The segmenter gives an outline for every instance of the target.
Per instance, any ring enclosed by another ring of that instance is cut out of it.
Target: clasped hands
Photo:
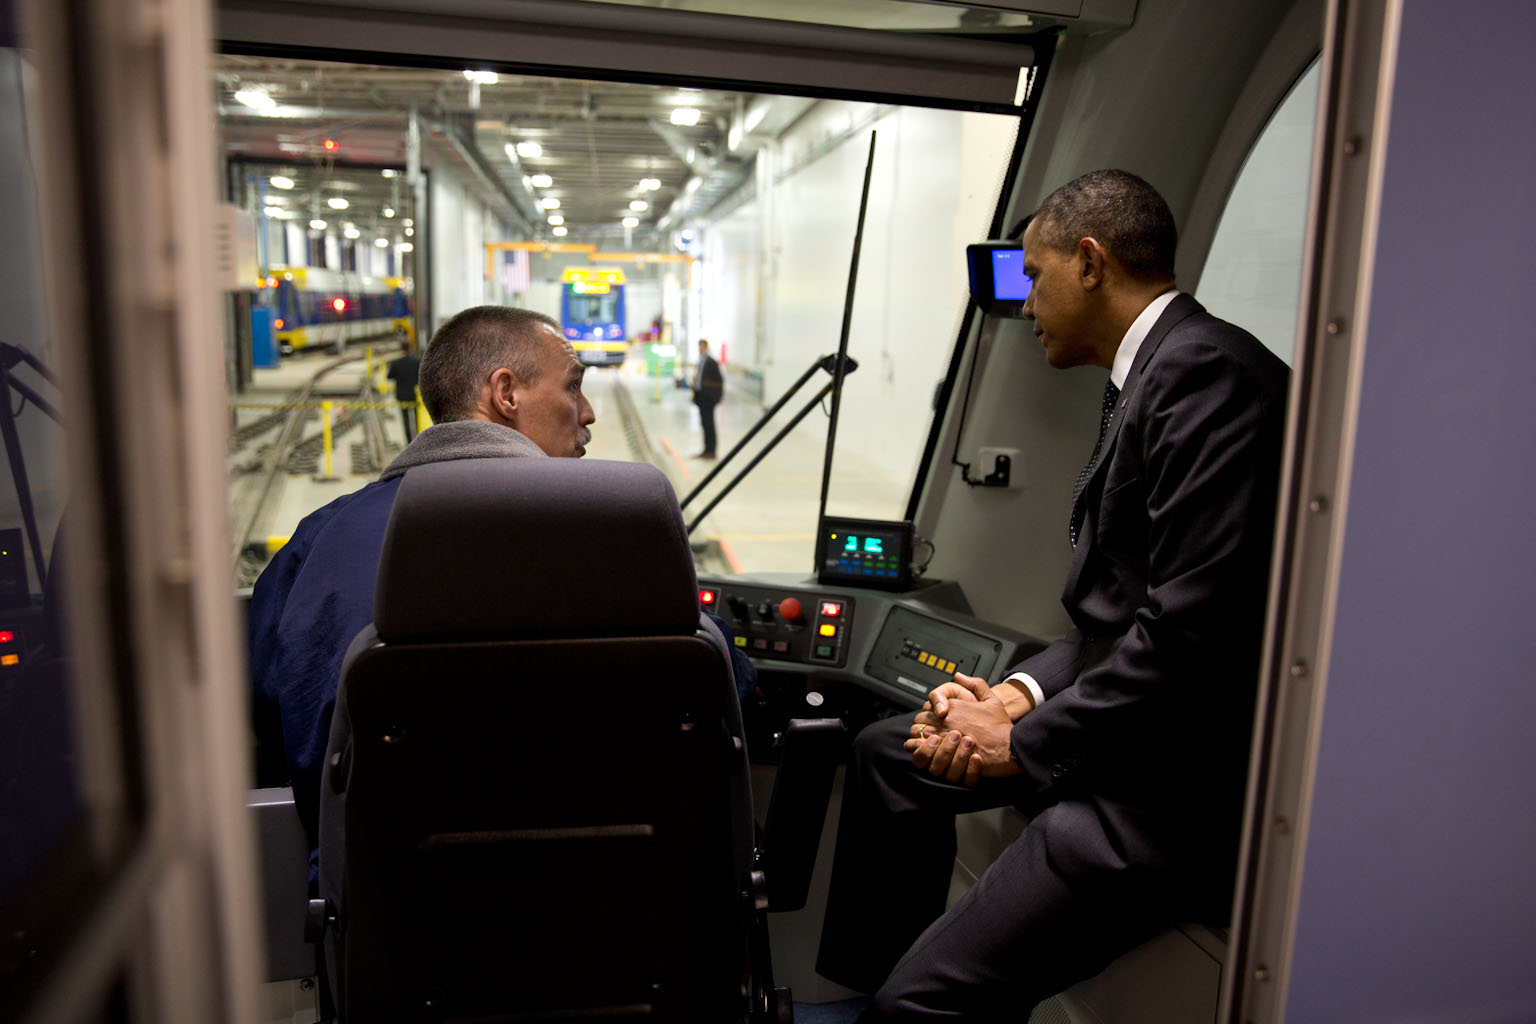
[[[955,673],[954,680],[931,691],[923,709],[914,717],[910,737],[903,745],[911,754],[914,766],[938,778],[974,787],[981,778],[997,778],[1021,773],[1022,769],[1012,756],[1010,743],[1013,721],[1001,698],[981,678]]]

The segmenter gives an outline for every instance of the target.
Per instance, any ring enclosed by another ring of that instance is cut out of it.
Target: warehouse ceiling
[[[527,240],[576,242],[650,249],[665,248],[685,219],[705,212],[750,178],[759,137],[786,128],[812,101],[710,90],[498,74],[479,69],[404,68],[243,55],[215,57],[216,98],[222,146],[241,179],[230,184],[236,202],[283,216],[349,224],[363,235],[401,237],[404,220],[415,216],[406,179],[409,130],[414,114],[426,166],[448,165]],[[272,176],[293,181],[291,190],[271,187]],[[344,211],[328,205],[336,197],[348,201]]]

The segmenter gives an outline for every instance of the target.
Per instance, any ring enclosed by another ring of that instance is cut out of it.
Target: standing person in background
[[[693,388],[693,403],[698,406],[703,434],[703,449],[697,457],[711,460],[716,457],[716,434],[714,418],[715,407],[723,396],[723,378],[717,361],[709,355],[709,342],[701,338],[698,345],[699,356]]]
[[[401,403],[401,412],[406,441],[408,445],[417,433],[416,407],[420,360],[412,353],[408,351],[390,364],[387,375],[395,384],[395,391],[397,402]]]

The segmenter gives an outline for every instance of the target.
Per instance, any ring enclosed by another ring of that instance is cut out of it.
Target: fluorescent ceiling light
[[[327,199],[327,205],[331,208],[337,210],[343,210],[348,208],[349,204],[348,200],[342,197],[337,196]]]
[[[389,244],[389,240],[384,237],[379,237],[375,239],[374,245],[379,248],[386,248]]]
[[[406,227],[404,230],[404,234],[408,237],[414,236],[414,229],[411,227]]]
[[[640,180],[639,186],[642,190],[653,191],[658,190],[661,186],[660,180],[655,178],[645,178]]]
[[[553,214],[548,217],[548,223],[553,226],[559,226],[565,224],[565,218],[561,215],[557,214]]]
[[[644,200],[637,199],[630,201],[629,206],[630,210],[636,212],[642,212],[648,209],[648,203]]]
[[[621,222],[624,227],[629,228],[633,228],[639,226],[639,221],[637,217],[624,217]]]
[[[268,111],[273,109],[278,105],[265,88],[246,86],[238,90],[233,96],[236,100],[249,108],[260,111]]]
[[[498,81],[498,74],[493,71],[464,69],[463,74],[464,78],[472,83],[481,84],[496,84]]]
[[[565,237],[568,233],[568,229],[563,226],[556,226],[552,228],[552,234],[558,237]]]
[[[276,188],[286,190],[292,190],[295,186],[295,182],[289,177],[278,175],[269,178],[269,183]]]
[[[309,227],[315,230],[324,230],[327,226],[327,222],[321,219],[311,219]]]
[[[543,151],[541,146],[538,142],[530,141],[524,141],[516,143],[515,150],[517,155],[526,158],[536,158],[541,156]]]
[[[552,187],[553,179],[549,174],[533,174],[530,179],[530,182],[533,187],[544,188]]]
[[[385,178],[393,178],[398,175],[398,171],[392,168],[385,168],[381,170],[381,175]]]
[[[264,213],[269,217],[281,219],[287,217],[287,211],[277,206],[268,205],[264,207]]]
[[[560,208],[561,202],[559,198],[548,196],[541,200],[542,207],[547,210],[552,210]]]
[[[385,206],[382,210],[382,215],[386,218],[393,218],[397,212],[391,207]]]
[[[353,226],[349,226],[343,230],[345,237],[349,239],[356,239],[360,238],[361,231]]]
[[[672,124],[680,126],[694,126],[699,123],[701,114],[698,108],[690,107],[678,107],[671,110],[670,119]]]
[[[408,227],[412,227],[414,223],[413,219],[409,218],[405,218],[402,222],[404,226]]]
[[[412,243],[408,242],[399,243],[398,250],[403,253],[408,253],[413,252],[414,247]]]

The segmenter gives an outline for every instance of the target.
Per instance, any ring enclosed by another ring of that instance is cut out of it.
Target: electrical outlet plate
[[[980,447],[974,476],[980,479],[983,486],[991,487],[1018,488],[1023,486],[1023,476],[1020,450],[1015,448],[989,447]]]

